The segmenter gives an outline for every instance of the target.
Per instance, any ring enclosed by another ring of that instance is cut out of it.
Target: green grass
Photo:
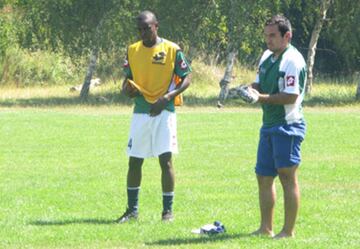
[[[156,159],[146,160],[143,170],[143,180],[140,198],[140,221],[132,224],[117,225],[111,222],[123,212],[126,204],[125,185],[127,162],[125,151],[130,118],[130,108],[119,108],[111,108],[40,109],[3,108],[0,114],[0,248],[204,248],[357,248],[360,243],[360,184],[359,180],[360,168],[359,150],[360,146],[360,109],[351,107],[339,109],[321,108],[311,108],[305,109],[308,126],[308,133],[302,148],[303,158],[299,176],[302,193],[302,200],[297,227],[296,239],[277,241],[265,238],[256,238],[246,235],[258,227],[259,218],[256,180],[253,172],[259,128],[261,124],[261,113],[260,109],[230,108],[222,112],[214,108],[179,109],[178,124],[180,152],[174,160],[177,175],[176,184],[176,197],[174,206],[176,218],[172,224],[162,224],[160,220],[161,204],[160,169]],[[215,220],[223,221],[228,231],[225,235],[210,237],[200,237],[190,234],[190,230]],[[275,217],[275,232],[280,231],[283,218],[283,204],[281,188],[277,180],[278,198]]]

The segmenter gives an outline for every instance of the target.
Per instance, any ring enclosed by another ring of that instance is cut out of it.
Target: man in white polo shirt
[[[300,196],[297,174],[297,170],[301,160],[300,147],[305,135],[306,126],[303,117],[301,104],[304,98],[306,79],[306,64],[303,57],[297,49],[290,44],[292,34],[291,25],[288,19],[280,15],[276,15],[266,22],[264,30],[265,40],[268,48],[261,58],[255,82],[249,86],[245,88],[245,100],[250,103],[260,102],[263,110],[263,126],[261,126],[255,171],[257,175],[259,194],[261,221],[259,229],[252,234],[256,235],[260,234],[273,236],[273,220],[275,200],[276,195],[275,190],[274,179],[278,175],[283,188],[284,194],[285,220],[282,229],[274,238],[293,237],[296,218],[299,206]]]

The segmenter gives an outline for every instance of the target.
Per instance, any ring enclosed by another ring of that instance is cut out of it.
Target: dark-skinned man
[[[174,101],[190,84],[190,78],[191,68],[183,53],[178,45],[158,36],[159,25],[156,16],[151,11],[143,11],[136,17],[136,23],[141,40],[128,47],[127,58],[124,67],[126,78],[123,83],[122,92],[129,97],[134,99],[135,106],[131,124],[127,150],[129,158],[127,181],[127,194],[128,200],[126,212],[117,220],[118,224],[138,219],[138,203],[142,172],[142,166],[145,158],[158,157],[161,169],[161,177],[163,205],[161,216],[162,221],[173,221],[173,203],[174,195],[175,175],[172,160],[172,155],[178,152],[176,118]]]

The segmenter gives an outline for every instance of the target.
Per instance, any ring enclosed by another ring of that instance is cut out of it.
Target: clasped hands
[[[156,116],[160,114],[162,110],[164,110],[168,104],[170,100],[165,94],[164,96],[160,97],[155,103],[151,104],[150,109],[149,115],[153,117]]]

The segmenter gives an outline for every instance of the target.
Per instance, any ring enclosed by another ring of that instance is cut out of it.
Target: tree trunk
[[[307,56],[307,65],[308,71],[307,80],[306,91],[307,93],[311,93],[313,81],[313,69],[315,58],[317,42],[324,22],[326,18],[326,13],[332,2],[332,0],[322,0],[320,8],[320,13],[319,17],[316,22],[314,29],[312,33]]]
[[[237,0],[231,0],[227,2],[229,10],[228,25],[228,36],[229,41],[227,51],[228,53],[226,63],[226,67],[225,71],[224,76],[219,83],[220,87],[220,92],[218,97],[217,106],[219,108],[223,107],[225,101],[228,96],[229,90],[229,85],[232,79],[232,73],[235,59],[238,53],[237,38],[238,34],[236,28],[236,17],[238,14],[237,4],[236,6]]]
[[[223,77],[219,84],[220,84],[220,92],[218,98],[217,107],[219,107],[219,108],[223,106],[226,99],[228,95],[229,89],[229,85],[232,79],[232,74],[234,63],[237,53],[237,51],[233,51],[229,53],[227,57],[226,69]]]
[[[98,49],[94,47],[91,53],[89,65],[87,70],[84,82],[81,89],[80,96],[82,100],[86,100],[88,96],[90,87],[91,79],[96,67],[96,65],[98,54]]]
[[[80,97],[83,101],[87,99],[89,92],[91,79],[96,67],[97,60],[99,51],[99,40],[101,39],[100,35],[102,26],[106,15],[104,14],[103,18],[100,20],[95,30],[94,37],[94,45],[92,51],[91,50],[90,61],[88,67],[83,85],[80,93]]]
[[[357,86],[356,97],[357,100],[360,100],[360,78],[358,78],[358,82],[359,81]]]

